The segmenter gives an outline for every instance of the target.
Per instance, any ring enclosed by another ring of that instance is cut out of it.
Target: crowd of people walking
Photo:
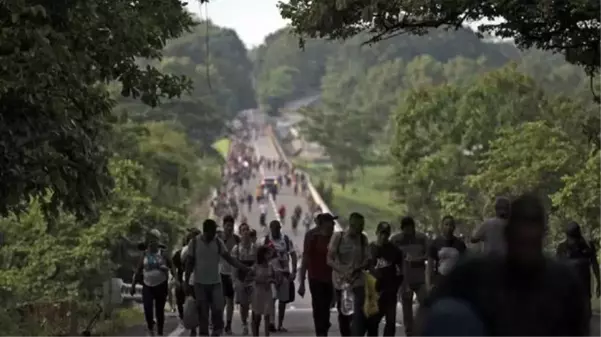
[[[191,229],[179,250],[171,257],[165,255],[159,244],[160,233],[150,232],[147,247],[136,274],[138,282],[143,284],[144,305],[149,332],[163,334],[164,315],[159,309],[165,305],[168,275],[172,273],[177,283],[177,300],[180,317],[185,318],[185,297],[194,297],[198,321],[190,334],[209,335],[232,334],[233,307],[238,304],[243,335],[259,336],[262,327],[264,335],[286,331],[284,324],[286,307],[297,295],[304,297],[309,287],[316,336],[327,336],[331,331],[330,309],[336,307],[338,314],[338,329],[342,336],[377,336],[384,320],[383,336],[394,336],[397,332],[397,303],[402,306],[402,325],[407,336],[553,335],[588,336],[591,313],[590,299],[601,294],[601,283],[595,245],[584,238],[577,222],[568,223],[565,241],[560,244],[555,257],[549,257],[543,253],[547,214],[540,200],[532,195],[523,195],[514,199],[500,198],[496,201],[494,217],[483,222],[467,240],[456,235],[457,222],[451,215],[441,218],[441,234],[433,238],[419,231],[417,222],[410,216],[401,217],[398,227],[388,222],[378,222],[371,243],[365,231],[365,217],[359,213],[350,213],[345,230],[335,232],[337,217],[329,213],[320,213],[310,217],[300,256],[292,241],[283,231],[281,220],[270,221],[266,236],[258,235],[245,217],[241,222],[230,210],[223,217],[221,232],[216,221],[209,218],[202,223],[202,230]],[[255,165],[252,157],[240,156],[244,168],[279,164],[270,160]],[[476,253],[467,246],[479,243],[481,249]],[[592,292],[591,275],[596,279],[596,292]],[[420,308],[414,313],[414,297]],[[240,173],[234,169],[232,177],[238,177]],[[156,327],[152,314],[156,308]],[[293,285],[298,280],[298,293]],[[301,262],[297,273],[298,258]]]

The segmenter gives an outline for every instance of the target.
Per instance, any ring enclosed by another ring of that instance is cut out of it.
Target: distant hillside
[[[368,38],[364,35],[358,35],[346,41],[331,41],[312,39],[305,41],[304,49],[299,48],[299,39],[291,33],[290,28],[284,28],[268,36],[263,44],[249,52],[253,67],[253,73],[258,103],[274,113],[287,102],[315,94],[321,92],[323,79],[327,72],[341,72],[350,66],[364,70],[387,61],[401,59],[405,62],[410,62],[418,56],[427,55],[433,60],[444,63],[454,59],[464,59],[476,61],[485,69],[498,68],[510,62],[516,62],[520,71],[531,75],[548,88],[555,90],[580,90],[585,76],[583,71],[566,62],[563,56],[537,50],[520,51],[510,42],[501,42],[490,39],[480,39],[472,30],[465,28],[456,31],[434,30],[430,33],[422,36],[402,35],[371,45],[361,45]]]

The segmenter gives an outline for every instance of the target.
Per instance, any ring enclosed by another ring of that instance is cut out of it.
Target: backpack
[[[361,233],[361,254],[362,260],[365,256],[365,251],[367,247],[368,243],[368,242],[367,238],[365,234]],[[337,238],[337,246],[336,251],[338,251],[340,247],[342,239],[342,237],[344,234],[344,232],[340,232],[340,233]]]
[[[182,248],[179,248],[179,249],[175,251],[171,259],[174,266],[177,270],[178,270],[182,269],[184,265],[183,265],[181,256]]]
[[[189,260],[188,264],[189,263],[193,264],[194,266],[196,255],[196,241],[200,239],[201,234],[199,234],[191,240],[190,245],[192,245],[188,248],[189,254],[188,252],[187,257]],[[223,242],[220,238],[216,236],[213,240],[216,240],[217,250],[218,255],[222,254],[224,249],[225,249]]]
[[[284,234],[284,239],[286,247],[286,251],[289,252],[290,252],[290,248],[291,244],[290,245],[289,237],[288,236]],[[269,235],[267,235],[265,236],[264,245],[268,245],[271,240],[270,241]]]

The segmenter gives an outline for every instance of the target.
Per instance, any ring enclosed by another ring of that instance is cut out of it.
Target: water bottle
[[[346,316],[348,316],[353,315],[354,311],[354,303],[355,299],[353,294],[352,289],[348,283],[346,283],[342,286],[341,299],[341,313]]]

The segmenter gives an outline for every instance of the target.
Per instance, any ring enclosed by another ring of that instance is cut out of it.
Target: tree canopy
[[[364,32],[337,43],[327,56],[320,86],[321,98],[318,104],[300,111],[304,118],[300,125],[305,140],[319,142],[331,161],[336,181],[343,187],[355,180],[368,181],[370,177],[360,178],[372,167],[385,167],[393,173],[385,183],[375,182],[375,188],[386,193],[385,199],[400,211],[414,215],[424,230],[437,230],[442,215],[451,214],[461,221],[460,231],[466,233],[491,212],[492,202],[497,195],[513,195],[533,191],[542,196],[551,211],[551,243],[556,243],[568,218],[579,221],[593,238],[598,238],[598,197],[594,192],[599,186],[598,168],[599,138],[598,105],[592,100],[587,75],[582,68],[567,62],[563,56],[538,49],[519,50],[513,43],[485,41],[468,29],[461,28],[457,30],[432,29],[428,35],[399,35],[369,46],[362,45],[368,35]],[[376,221],[397,219],[371,219]]]
[[[502,1],[494,0],[477,2],[461,0],[447,1],[443,3],[415,0],[406,1],[390,0],[374,1],[368,0],[341,1],[337,0],[291,0],[286,2],[280,1],[279,5],[282,16],[291,20],[294,31],[301,36],[337,39],[345,39],[364,32],[368,33],[369,37],[365,42],[377,42],[390,37],[405,33],[421,35],[431,32],[434,28],[457,29],[468,23],[487,21],[478,25],[479,33],[505,38],[512,38],[521,49],[535,48],[564,54],[569,62],[584,67],[588,74],[596,74],[599,69],[600,49],[601,7],[598,1],[572,1],[550,4],[545,1],[524,2],[520,1]]]
[[[171,249],[188,227],[197,223],[212,186],[218,184],[221,158],[211,147],[211,143],[227,134],[227,123],[235,117],[238,110],[253,107],[255,95],[251,80],[252,67],[245,48],[235,32],[204,22],[198,25],[180,1],[116,2],[98,4],[83,0],[68,4],[56,3],[32,6],[20,1],[0,4],[3,41],[0,54],[2,80],[0,84],[0,154],[1,172],[0,247],[0,299],[5,309],[0,314],[0,332],[17,335],[78,335],[77,317],[88,320],[89,309],[98,304],[103,282],[113,277],[131,281],[131,271],[139,256],[138,245],[150,228],[162,231],[162,242]],[[58,307],[68,309],[60,315]]]
[[[171,120],[176,121],[184,127],[186,133],[206,150],[210,150],[212,143],[222,136],[226,128],[226,121],[233,119],[238,111],[256,106],[254,89],[252,83],[252,66],[242,42],[234,31],[215,26],[210,22],[203,21],[188,34],[168,42],[164,50],[164,58],[156,64],[157,69],[167,74],[188,77],[193,85],[192,89],[177,99],[165,100],[159,107],[148,107],[135,100],[124,98],[118,99],[117,111],[127,111],[128,116],[137,121],[152,121]]]
[[[1,2],[0,6],[2,51],[0,55],[0,112],[0,141],[2,169],[0,175],[0,215],[24,211],[23,202],[30,198],[46,196],[49,189],[53,192],[46,198],[38,199],[45,211],[56,213],[60,206],[81,216],[95,212],[95,202],[106,197],[111,187],[111,180],[108,168],[108,154],[103,144],[110,127],[108,123],[113,103],[104,86],[113,81],[119,81],[123,96],[139,99],[150,106],[156,106],[161,100],[174,98],[190,88],[190,81],[184,76],[165,75],[152,66],[142,67],[136,63],[136,58],[158,59],[167,40],[177,37],[193,27],[195,21],[179,1],[148,1],[144,2],[114,1],[100,3],[81,0],[69,4],[58,2],[36,5],[22,1]]]

